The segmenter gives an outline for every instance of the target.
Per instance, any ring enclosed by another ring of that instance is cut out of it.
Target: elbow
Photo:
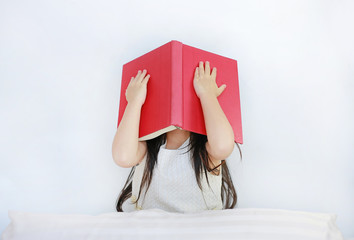
[[[214,151],[218,153],[218,158],[221,159],[225,159],[231,155],[233,151],[235,145],[233,141],[229,143],[225,143],[218,146],[216,151]]]
[[[127,157],[122,154],[121,155],[121,151],[119,151],[113,141],[112,148],[112,156],[114,163],[121,167],[126,168],[128,168],[129,167],[127,163],[128,163],[127,158]]]
[[[131,166],[131,162],[128,158],[121,154],[119,154],[113,151],[113,148],[112,150],[112,156],[114,163],[123,168],[130,168]]]
[[[128,168],[132,167],[131,165],[131,161],[127,161],[121,158],[115,157],[113,155],[113,159],[116,165],[117,164],[119,166],[123,168]]]
[[[206,148],[209,154],[210,154],[216,159],[221,160],[225,159],[230,156],[234,148],[234,143],[233,141],[229,142],[223,141],[222,143],[214,145],[213,146],[208,143],[210,142],[207,142]]]

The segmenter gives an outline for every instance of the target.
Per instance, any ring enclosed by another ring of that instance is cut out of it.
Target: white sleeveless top
[[[156,208],[172,212],[194,212],[206,210],[218,210],[223,209],[221,195],[222,173],[222,165],[220,168],[220,172],[218,176],[212,174],[207,171],[210,189],[206,180],[204,171],[202,171],[201,178],[202,192],[198,186],[191,160],[191,152],[187,153],[190,140],[190,136],[178,149],[166,149],[166,143],[160,146],[160,147],[150,186],[144,198],[145,190],[145,185],[141,193],[139,200],[135,205],[136,210]],[[147,153],[141,163],[137,165],[133,176],[132,185],[131,205],[136,200],[139,193],[140,185],[145,166]]]

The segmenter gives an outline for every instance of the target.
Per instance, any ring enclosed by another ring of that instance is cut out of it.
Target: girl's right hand
[[[147,72],[145,68],[142,73],[140,69],[135,78],[133,76],[131,79],[125,93],[126,98],[128,103],[135,103],[140,104],[141,107],[144,103],[146,98],[147,90],[147,84],[150,77],[150,75],[145,76],[146,72]]]

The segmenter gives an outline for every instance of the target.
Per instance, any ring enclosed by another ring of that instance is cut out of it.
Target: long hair
[[[193,166],[197,183],[200,189],[202,190],[201,181],[201,174],[204,170],[207,182],[210,187],[206,171],[211,172],[218,173],[216,168],[222,164],[222,183],[221,196],[224,209],[230,209],[234,208],[237,202],[237,195],[226,161],[223,159],[221,164],[213,168],[209,168],[209,156],[205,146],[207,139],[206,135],[190,132],[190,139],[188,151],[191,151]],[[157,162],[157,158],[160,147],[162,145],[166,142],[166,133],[154,138],[146,141],[147,145],[147,154],[145,167],[138,196],[135,203],[139,200],[143,186],[146,186],[145,195],[148,190],[152,179],[154,168]],[[116,210],[119,212],[123,212],[122,207],[123,203],[132,196],[132,179],[136,166],[133,166],[124,186],[119,195],[116,202]],[[239,145],[236,143],[240,152],[241,160],[242,162],[242,154]]]

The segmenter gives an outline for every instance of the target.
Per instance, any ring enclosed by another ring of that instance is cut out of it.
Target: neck
[[[177,129],[169,132],[167,132],[166,141],[166,146],[164,146],[168,149],[178,149],[190,136],[190,132],[186,130]]]

